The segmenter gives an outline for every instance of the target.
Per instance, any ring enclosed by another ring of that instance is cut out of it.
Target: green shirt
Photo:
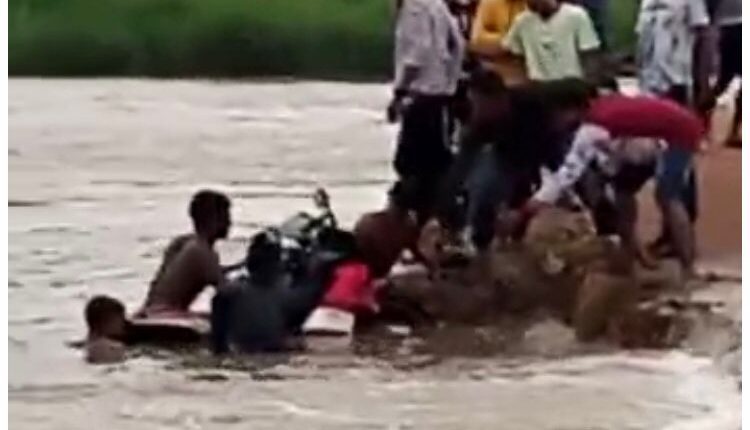
[[[583,71],[580,55],[581,51],[590,51],[598,48],[600,44],[591,20],[584,9],[576,5],[562,4],[557,12],[546,20],[536,13],[527,10],[518,16],[503,42],[504,47],[513,53],[524,57],[530,80],[545,81],[566,78],[583,78]]]

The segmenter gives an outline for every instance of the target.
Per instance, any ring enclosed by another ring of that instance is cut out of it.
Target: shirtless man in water
[[[172,240],[165,251],[162,263],[152,281],[143,307],[139,314],[141,316],[178,316],[187,314],[190,306],[199,294],[209,285],[219,288],[224,284],[223,270],[219,262],[219,258],[213,247],[216,241],[227,237],[231,224],[229,199],[224,194],[204,189],[195,194],[190,203],[189,212],[194,228],[194,233],[179,236]]]

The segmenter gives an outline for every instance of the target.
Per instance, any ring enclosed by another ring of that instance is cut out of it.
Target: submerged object
[[[129,333],[129,343],[175,344],[192,343],[197,343],[207,338],[210,334],[210,324],[208,319],[196,316],[168,316],[164,317],[151,317],[135,318],[130,322]]]

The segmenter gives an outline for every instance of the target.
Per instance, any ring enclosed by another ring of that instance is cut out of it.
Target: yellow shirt
[[[473,23],[470,44],[471,51],[480,56],[496,54],[504,38],[509,31],[516,17],[526,9],[526,0],[480,0]],[[524,65],[522,60],[505,57],[494,60],[482,60],[485,64],[494,70],[504,79],[506,84],[515,85],[526,81],[526,74]]]

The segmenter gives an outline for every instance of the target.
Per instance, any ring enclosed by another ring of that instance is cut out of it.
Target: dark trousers
[[[411,182],[417,187],[419,197],[418,201],[414,203],[420,222],[424,223],[432,214],[440,186],[452,160],[452,154],[450,150],[449,121],[450,97],[434,96],[415,96],[413,102],[404,112],[394,160],[394,167],[400,179]]]
[[[486,148],[479,155],[466,182],[468,201],[467,218],[472,230],[472,240],[477,249],[483,250],[488,247],[494,237],[494,223],[499,210],[503,208],[515,208],[522,204],[532,195],[534,187],[538,181],[538,166],[528,166],[523,163],[515,163],[507,158],[501,157],[491,148]]]

